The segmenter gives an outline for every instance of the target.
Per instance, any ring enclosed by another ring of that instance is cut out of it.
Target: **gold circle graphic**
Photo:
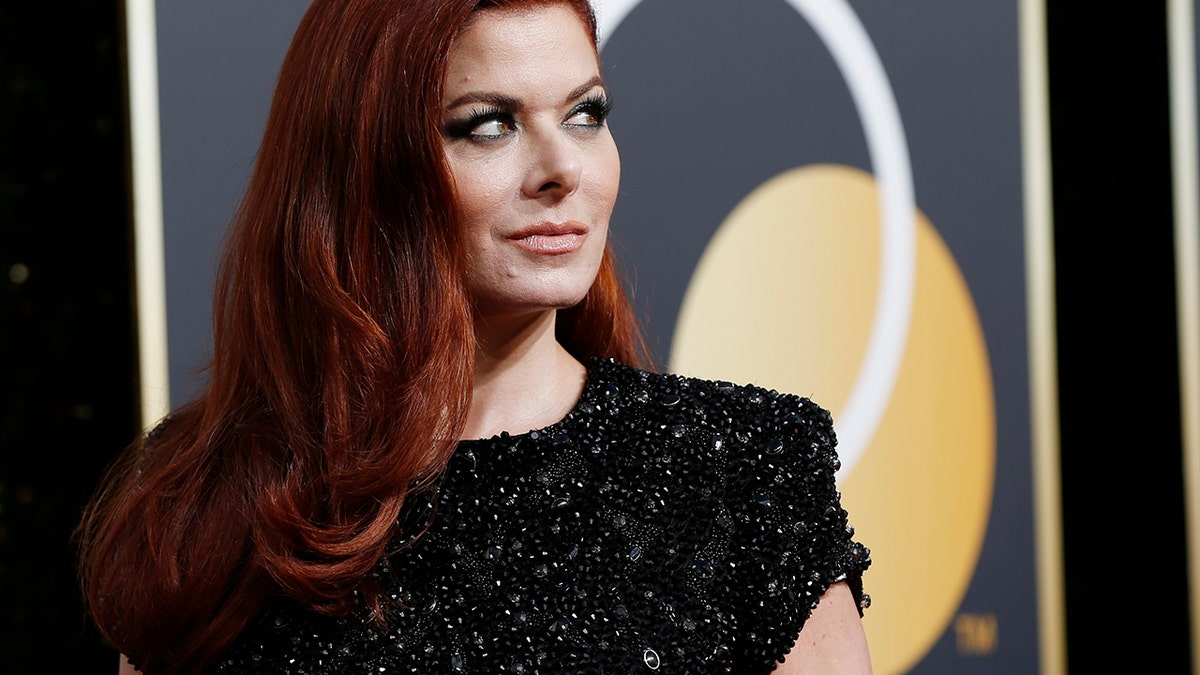
[[[884,675],[911,670],[946,630],[974,574],[989,517],[995,466],[995,413],[991,374],[983,332],[970,293],[952,256],[930,222],[918,212],[916,276],[909,333],[902,363],[886,411],[859,461],[841,479],[840,488],[859,540],[871,548],[874,562],[863,583],[874,600],[864,619],[875,671]],[[743,200],[715,234],[693,275],[681,309],[672,346],[670,369],[682,374],[742,381],[811,397],[832,411],[835,424],[857,378],[872,327],[879,276],[880,250],[878,192],[873,176],[860,170],[835,164],[796,168],[770,179]]]

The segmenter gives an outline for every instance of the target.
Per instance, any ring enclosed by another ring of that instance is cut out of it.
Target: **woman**
[[[638,330],[614,271],[605,236],[619,180],[619,159],[605,120],[610,106],[597,60],[594,18],[585,0],[317,0],[307,14],[286,57],[255,172],[224,256],[215,308],[215,348],[208,389],[125,454],[83,520],[81,573],[91,612],[112,642],[146,673],[533,672],[767,672],[795,646],[778,671],[867,672],[870,667],[858,614],[867,550],[852,541],[833,481],[836,459],[828,414],[806,400],[757,389],[641,372]]]

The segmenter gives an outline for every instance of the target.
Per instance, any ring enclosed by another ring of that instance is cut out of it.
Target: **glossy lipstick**
[[[518,247],[530,252],[545,255],[559,255],[575,252],[581,248],[588,234],[588,228],[581,223],[572,221],[561,223],[544,222],[521,229],[509,235],[509,239],[515,242]]]

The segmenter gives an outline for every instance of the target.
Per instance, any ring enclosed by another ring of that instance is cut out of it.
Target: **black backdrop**
[[[1190,658],[1175,293],[1165,2],[1104,6],[1053,1],[1047,3],[1059,349],[1059,372],[1068,659],[1075,672],[1189,672]]]
[[[1171,218],[1165,4],[1100,5],[1047,1],[1058,297],[1059,362],[1069,669],[1079,673],[1143,666],[1151,654],[1164,672],[1188,672],[1189,658]],[[137,429],[135,354],[130,297],[129,220],[119,2],[95,0],[46,3],[0,0],[0,330],[0,662],[0,673],[114,672],[115,657],[82,618],[75,588],[69,533],[102,467]]]
[[[0,1],[0,655],[0,672],[18,674],[115,672],[117,659],[83,617],[76,588],[69,534],[102,468],[138,429],[133,329],[123,81],[119,7],[113,0],[72,0],[62,3]]]

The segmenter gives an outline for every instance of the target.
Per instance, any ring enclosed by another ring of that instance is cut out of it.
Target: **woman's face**
[[[608,104],[594,47],[579,17],[567,6],[553,5],[520,10],[485,10],[478,12],[455,41],[450,53],[443,114],[443,142],[465,231],[469,288],[480,317],[510,316],[572,306],[582,300],[594,279],[604,251],[608,224],[618,188],[620,167],[617,150],[606,124]]]

